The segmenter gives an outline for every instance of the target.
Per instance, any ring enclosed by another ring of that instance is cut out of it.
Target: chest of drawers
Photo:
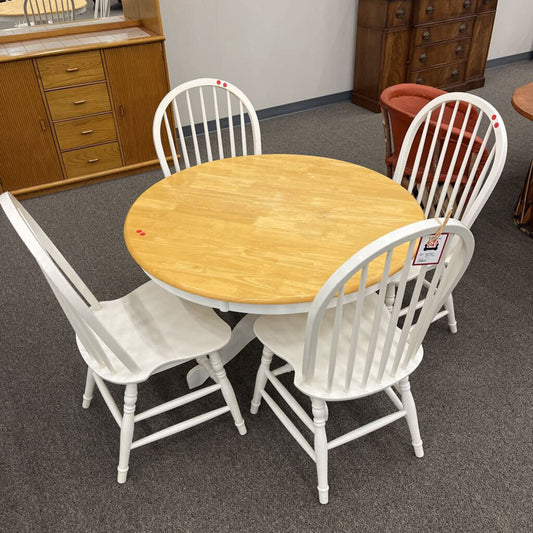
[[[20,196],[29,196],[49,190],[58,190],[79,184],[138,172],[145,168],[158,166],[158,162],[152,139],[152,123],[156,108],[169,89],[163,37],[136,26],[83,35],[83,42],[49,39],[50,43],[41,40],[42,50],[26,54],[23,48],[37,47],[30,41],[5,45],[3,58],[0,50],[0,106],[3,125],[9,125],[0,145],[0,192],[8,190]],[[65,42],[73,42],[73,46],[65,47]]]
[[[40,75],[47,103],[58,143],[64,169],[67,179],[122,167],[123,163],[118,141],[106,77],[100,50],[88,51],[36,59],[37,68]]]
[[[497,0],[359,0],[359,7],[356,46],[356,57],[353,102],[373,111],[379,111],[379,96],[386,87],[403,82],[420,83],[448,90],[469,90],[483,85],[485,66],[497,4]]]

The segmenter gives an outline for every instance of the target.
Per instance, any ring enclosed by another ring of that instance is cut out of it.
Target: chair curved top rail
[[[224,80],[213,78],[201,78],[184,83],[173,89],[164,97],[155,113],[153,125],[153,139],[157,154],[165,177],[170,175],[171,171],[167,161],[167,156],[171,157],[176,172],[184,168],[207,161],[229,157],[251,153],[257,155],[261,154],[261,139],[259,122],[251,101],[239,88]],[[175,127],[177,129],[179,146],[175,141]],[[165,135],[162,139],[162,129]]]

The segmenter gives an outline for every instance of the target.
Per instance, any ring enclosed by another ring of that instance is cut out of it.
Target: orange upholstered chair
[[[386,143],[386,162],[388,176],[392,177],[406,133],[412,121],[419,111],[430,101],[446,92],[436,88],[417,84],[403,83],[386,88],[382,93],[380,99]],[[468,117],[465,135],[462,141],[453,175],[458,173],[471,137],[468,132],[474,130],[478,115],[474,108]],[[413,166],[420,138],[420,133],[413,140],[404,175],[409,176]],[[438,140],[444,140],[453,111],[453,106],[451,105],[445,108],[441,129],[438,136]],[[454,150],[450,149],[446,158],[439,177],[439,181],[443,181],[448,171]],[[468,103],[460,103],[455,124],[463,124],[464,118],[468,108]],[[482,140],[476,137],[470,159],[476,158],[482,144]],[[460,130],[453,127],[450,142],[452,148],[455,143],[454,139],[460,137]],[[438,120],[437,112],[432,115],[429,127],[432,133]],[[431,135],[427,140],[423,152],[422,161],[430,151]],[[478,172],[481,171],[488,154],[484,153]],[[438,158],[439,154],[438,146],[433,156]],[[432,180],[431,176],[428,183]]]

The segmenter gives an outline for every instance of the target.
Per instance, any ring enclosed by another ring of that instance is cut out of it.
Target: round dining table
[[[234,329],[232,339],[221,355],[224,361],[228,361],[254,338],[253,323],[258,315],[306,312],[317,293],[332,273],[355,253],[376,239],[398,228],[425,219],[422,209],[409,192],[386,176],[359,165],[333,159],[303,155],[269,154],[222,159],[182,170],[154,184],[139,196],[128,212],[124,226],[124,240],[131,256],[150,278],[167,290],[185,299],[220,310],[247,313]],[[369,288],[381,279],[383,264],[376,259],[370,266],[366,283]],[[399,255],[392,260],[391,273],[401,270],[405,256]],[[347,293],[356,294],[359,288],[356,278],[347,287]],[[189,375],[189,386],[200,384]]]

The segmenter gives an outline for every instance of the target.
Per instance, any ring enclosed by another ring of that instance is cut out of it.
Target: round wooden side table
[[[513,219],[518,228],[533,238],[533,161],[532,159],[528,174],[514,210]],[[533,120],[533,82],[516,89],[512,96],[511,103],[516,111],[528,119]]]

